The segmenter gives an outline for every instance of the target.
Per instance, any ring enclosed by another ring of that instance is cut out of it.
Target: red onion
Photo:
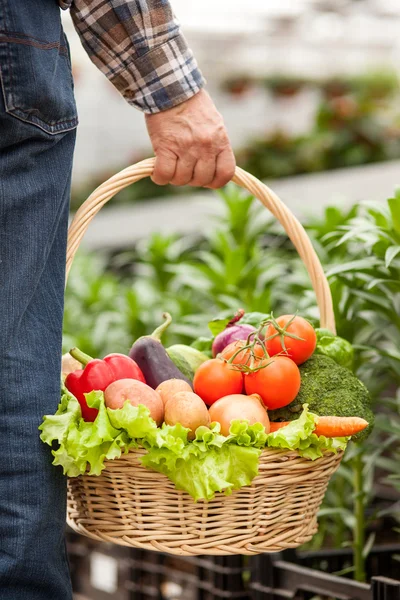
[[[256,331],[256,328],[251,325],[247,324],[238,324],[236,325],[227,326],[225,330],[218,334],[215,338],[212,345],[212,352],[214,357],[218,354],[222,352],[226,346],[233,342],[237,340],[246,340],[250,335]]]

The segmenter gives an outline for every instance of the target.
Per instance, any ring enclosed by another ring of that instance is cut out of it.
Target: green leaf
[[[149,409],[143,405],[136,406],[132,406],[128,399],[121,409],[113,409],[107,408],[108,417],[110,422],[115,429],[118,430],[124,429],[132,439],[141,439],[157,430],[157,426],[153,419],[151,418]]]
[[[351,344],[346,340],[340,337],[334,335],[329,331],[317,328],[316,330],[317,338],[317,345],[315,350],[317,354],[323,354],[332,358],[340,365],[352,370],[354,359],[354,350]]]
[[[327,277],[331,277],[335,275],[339,275],[346,272],[350,272],[354,271],[356,272],[361,271],[366,269],[370,269],[380,265],[380,260],[374,257],[370,257],[368,258],[356,260],[341,264],[339,264],[329,269],[326,274]]]
[[[186,491],[196,500],[203,499],[212,499],[216,492],[224,492],[228,494],[234,490],[246,485],[250,485],[252,480],[258,473],[258,461],[260,450],[250,447],[243,447],[235,445],[226,444],[218,448],[210,448],[207,452],[201,453],[193,451],[193,453],[186,453],[181,457],[177,457],[174,462],[169,461],[168,451],[164,449],[155,449],[151,451],[142,459],[142,463],[147,467],[165,474],[173,481],[178,489]]]
[[[252,325],[257,328],[260,326],[263,321],[265,321],[271,317],[271,313],[252,312],[248,312],[250,313],[245,313],[245,315],[240,320],[240,324],[248,324]]]
[[[389,269],[390,265],[395,257],[400,253],[400,246],[396,245],[388,247],[385,254],[385,267]]]
[[[388,199],[388,203],[392,219],[393,225],[394,230],[398,233],[400,233],[400,194],[396,191],[395,197]]]
[[[223,331],[224,331],[227,326],[234,316],[231,312],[228,317],[214,319],[208,323],[208,327],[214,337],[216,336]]]
[[[210,357],[212,356],[212,346],[213,338],[202,337],[198,337],[195,341],[191,343],[191,347],[192,347],[204,353]]]
[[[81,417],[81,411],[79,403],[75,397],[68,393],[64,393],[56,413],[53,415],[48,415],[44,416],[42,424],[39,426],[39,430],[42,432],[40,436],[41,440],[48,445],[52,445],[53,441],[61,442],[65,439],[72,422],[78,421]]]

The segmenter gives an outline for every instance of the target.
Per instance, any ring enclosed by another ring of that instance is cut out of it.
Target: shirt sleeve
[[[166,110],[183,102],[198,93],[205,83],[194,57],[181,31],[168,0],[60,0],[60,5],[65,8],[70,6],[72,19],[84,47],[92,61],[121,93],[129,103],[146,113],[151,114]]]

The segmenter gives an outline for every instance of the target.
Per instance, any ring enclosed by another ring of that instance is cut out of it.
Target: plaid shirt
[[[129,103],[146,113],[154,113],[168,109],[183,102],[197,93],[205,85],[201,73],[174,16],[168,0],[59,0],[60,7],[64,9],[70,8],[73,21],[84,47],[94,64],[103,72]]]

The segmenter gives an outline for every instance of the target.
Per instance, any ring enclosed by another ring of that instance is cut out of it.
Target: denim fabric
[[[7,112],[26,122],[34,124],[48,132],[54,134],[76,128],[77,124],[76,107],[74,97],[68,43],[61,25],[60,12],[56,0],[0,0],[0,74],[2,82],[3,96]]]
[[[1,41],[0,74],[0,306],[0,600],[71,600],[72,593],[64,540],[66,499],[66,482],[60,470],[51,465],[52,458],[48,448],[40,441],[38,427],[44,414],[55,412],[59,399],[62,326],[66,244],[72,159],[75,140],[75,129],[68,131],[76,121],[69,59],[52,43],[62,38],[59,14],[55,0],[0,0]],[[41,39],[41,47],[24,43]]]

